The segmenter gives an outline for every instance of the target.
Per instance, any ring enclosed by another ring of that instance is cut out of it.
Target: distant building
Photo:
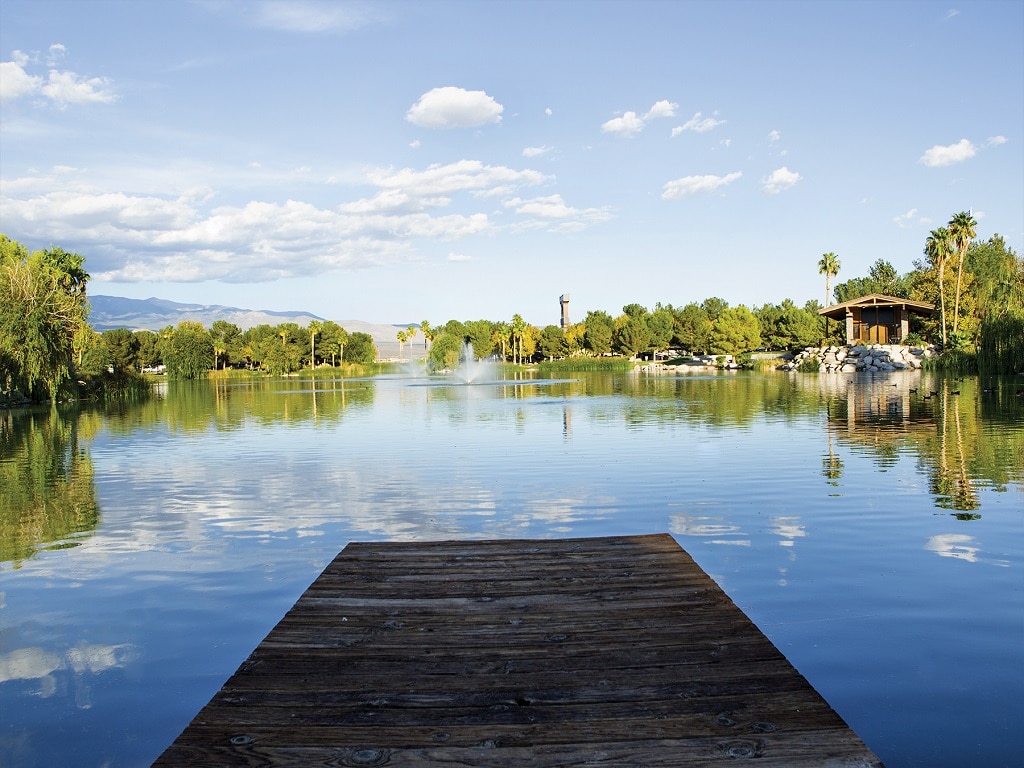
[[[567,329],[570,324],[568,310],[569,299],[570,298],[568,293],[560,295],[560,325],[563,330]]]

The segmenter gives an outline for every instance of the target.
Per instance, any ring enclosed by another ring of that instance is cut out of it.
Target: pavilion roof
[[[819,310],[819,314],[834,319],[841,319],[845,317],[847,309],[855,307],[899,307],[913,313],[926,316],[930,315],[936,309],[933,304],[880,294],[869,294],[852,300],[833,305]]]

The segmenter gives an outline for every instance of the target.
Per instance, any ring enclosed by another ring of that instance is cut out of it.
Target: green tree
[[[375,362],[377,358],[377,350],[372,338],[369,334],[362,332],[353,332],[349,337],[348,342],[344,348],[342,360],[345,362],[361,364],[367,364]]]
[[[568,346],[565,334],[560,326],[551,324],[541,329],[539,344],[540,350],[544,356],[550,360],[565,357],[568,353]]]
[[[0,244],[0,392],[7,393],[17,390],[32,398],[55,400],[63,384],[74,382],[75,341],[87,327],[88,306],[85,291],[88,276],[82,267],[84,258],[57,248],[29,254],[24,247],[3,235]]]
[[[701,305],[709,320],[713,323],[718,320],[720,316],[729,306],[727,301],[719,297],[709,297],[704,300]]]
[[[477,359],[483,359],[489,357],[493,351],[492,333],[493,329],[493,325],[490,321],[484,320],[475,320],[464,323],[466,334],[473,349],[473,353]]]
[[[635,359],[640,352],[650,348],[651,334],[648,325],[648,311],[639,304],[630,304],[623,307],[623,314],[616,319],[614,324],[613,343],[614,348],[621,353],[628,355],[631,359]]]
[[[675,332],[673,342],[682,349],[694,353],[707,353],[710,349],[711,330],[713,326],[712,322],[706,310],[701,306],[695,303],[690,303],[679,310],[675,310]]]
[[[336,365],[336,361],[340,360],[344,346],[347,342],[348,338],[348,332],[334,321],[329,320],[324,322],[321,328],[321,338],[319,346],[322,356],[330,355],[332,368]]]
[[[715,354],[730,354],[735,355],[753,350],[761,345],[760,328],[756,318],[747,307],[740,305],[734,308],[726,308],[714,323],[712,332],[711,351]]]
[[[237,360],[242,354],[241,349],[242,331],[236,324],[220,319],[213,322],[209,332],[214,345],[214,366],[215,371],[219,365],[226,368],[229,363]]]
[[[647,317],[647,324],[650,335],[650,348],[656,352],[664,352],[671,347],[675,329],[674,317],[670,307],[659,307]]]
[[[974,274],[974,291],[977,311],[982,318],[1005,311],[1024,310],[1024,260],[1016,255],[1012,249],[1007,246],[1002,236],[996,234],[984,242],[973,242],[967,253],[965,267],[969,273]]]
[[[523,358],[524,350],[524,336],[527,328],[527,324],[520,314],[514,314],[511,323],[513,351],[513,358],[516,363],[521,363]]]
[[[830,306],[832,294],[831,283],[832,277],[836,276],[840,269],[840,264],[838,256],[832,252],[828,252],[823,254],[818,263],[819,274],[824,274],[826,279],[826,284],[825,305]]]
[[[460,361],[464,340],[462,335],[442,329],[435,329],[431,346],[427,358],[428,364],[431,369],[436,371],[443,370],[451,371],[457,367]]]
[[[941,322],[941,336],[943,347],[947,341],[947,328],[945,304],[944,277],[947,261],[953,250],[951,235],[948,229],[941,227],[931,231],[926,241],[924,251],[937,275]]]
[[[112,369],[112,372],[119,372],[134,371],[138,360],[139,342],[135,334],[125,328],[104,331],[101,335],[101,345],[104,351],[104,364]]]
[[[145,368],[154,367],[158,365],[162,362],[158,344],[159,340],[159,336],[152,331],[146,330],[140,330],[133,333],[136,337],[138,345],[137,358],[139,365]]]
[[[611,351],[614,328],[614,321],[608,313],[601,311],[588,311],[584,321],[585,328],[584,341],[586,348],[590,350],[592,354],[600,356]]]
[[[957,275],[954,310],[953,327],[953,333],[957,335],[959,327],[960,304],[963,269],[966,255],[970,245],[976,234],[976,222],[970,212],[961,212],[954,215],[948,224],[950,244],[958,256]]]
[[[399,359],[401,360],[403,357],[403,349],[404,343],[408,340],[408,336],[405,330],[400,330],[396,332],[396,337],[399,343]]]
[[[164,355],[168,375],[176,378],[197,379],[204,377],[208,374],[214,355],[214,345],[212,337],[201,323],[190,321],[181,321],[174,331]]]

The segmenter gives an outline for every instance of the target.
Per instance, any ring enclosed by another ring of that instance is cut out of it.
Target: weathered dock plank
[[[880,761],[770,642],[668,534],[558,540],[348,544],[154,766],[513,766],[715,766],[755,758],[758,766],[881,767]]]

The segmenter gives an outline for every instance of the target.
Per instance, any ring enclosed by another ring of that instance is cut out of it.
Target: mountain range
[[[311,313],[302,311],[285,311],[253,310],[227,306],[180,303],[159,298],[137,299],[93,294],[89,298],[91,308],[89,321],[94,330],[101,331],[122,328],[157,331],[187,320],[201,323],[209,329],[216,320],[223,320],[234,324],[243,330],[263,324],[276,325],[291,321],[305,327],[312,321],[325,319]],[[383,355],[392,345],[397,349],[397,331],[411,324],[376,324],[355,320],[335,321],[350,333],[359,332],[369,333]]]

